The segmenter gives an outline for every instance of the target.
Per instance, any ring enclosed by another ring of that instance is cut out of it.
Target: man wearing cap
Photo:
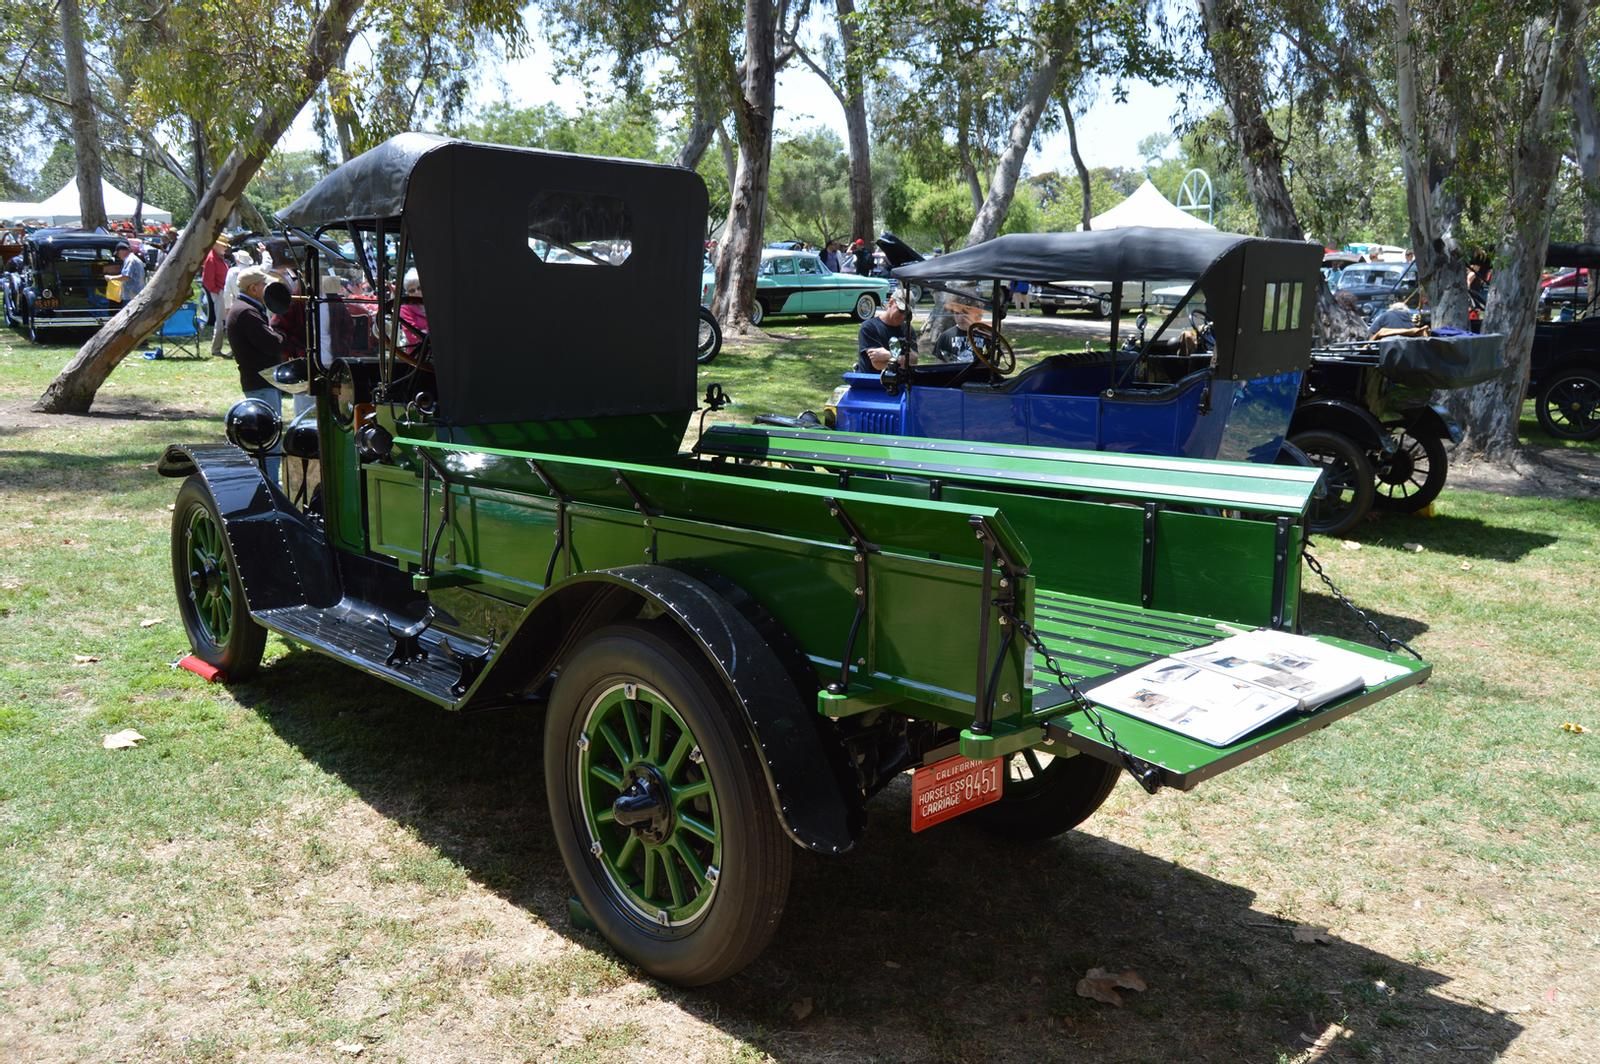
[[[898,346],[908,365],[914,362],[915,335],[910,327],[909,298],[903,290],[895,290],[873,317],[862,323],[858,333],[858,361],[855,368],[857,372],[881,372],[895,355],[894,347]]]
[[[281,417],[281,392],[260,375],[262,371],[271,369],[283,361],[284,336],[269,324],[267,312],[262,300],[266,286],[275,278],[264,266],[253,265],[242,270],[238,276],[238,293],[227,313],[226,328],[229,343],[238,366],[242,390],[246,398],[260,399]],[[268,459],[268,477],[275,481],[277,477],[277,459]]]
[[[208,252],[202,266],[201,279],[206,321],[212,325],[213,331],[212,354],[218,356],[226,324],[221,320],[219,302],[229,267],[228,257],[231,244],[226,234],[219,236]]]
[[[121,302],[126,303],[132,300],[144,287],[145,279],[145,266],[142,260],[132,252],[131,245],[125,241],[119,241],[115,246],[115,253],[121,263],[120,275],[123,279],[121,290]]]

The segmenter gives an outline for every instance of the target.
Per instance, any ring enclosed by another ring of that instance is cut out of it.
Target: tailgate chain
[[[1392,654],[1397,646],[1420,662],[1424,660],[1420,654],[1407,643],[1390,635],[1362,609],[1354,604],[1334,583],[1324,570],[1320,562],[1310,553],[1309,540],[1303,548],[1303,556],[1306,563],[1319,578],[1339,603],[1353,613],[1362,625],[1380,640],[1385,650]]]
[[[1046,667],[1056,678],[1067,694],[1075,700],[1099,733],[1102,741],[1118,755],[1123,766],[1146,791],[1153,794],[1161,787],[1160,768],[1137,757],[1122,745],[1103,717],[1078,687],[1075,679],[1070,677],[1052,655],[1032,626],[1018,617],[1012,609],[1002,607],[1003,615],[1042,659]]]

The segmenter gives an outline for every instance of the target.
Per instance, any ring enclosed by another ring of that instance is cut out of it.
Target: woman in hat
[[[224,234],[218,236],[203,261],[201,279],[204,319],[212,325],[213,331],[212,352],[214,356],[220,351],[222,339],[225,335],[219,304],[228,273],[230,244],[229,238]]]

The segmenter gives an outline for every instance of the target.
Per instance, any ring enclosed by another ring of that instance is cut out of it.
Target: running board
[[[492,654],[492,648],[482,642],[421,626],[421,622],[389,614],[366,603],[346,597],[334,606],[322,608],[300,605],[256,611],[251,615],[258,623],[296,643],[302,644],[449,708],[459,708]]]

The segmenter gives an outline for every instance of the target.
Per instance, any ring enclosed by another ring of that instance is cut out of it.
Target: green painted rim
[[[185,560],[189,578],[188,598],[193,608],[195,618],[204,636],[214,645],[225,646],[232,632],[233,610],[231,568],[220,528],[205,507],[196,505],[189,518],[185,533]]]
[[[681,928],[704,917],[721,875],[723,837],[716,791],[697,740],[678,711],[660,693],[643,684],[625,682],[606,688],[590,701],[576,746],[578,792],[589,836],[589,850],[619,899],[640,919],[663,929]],[[625,826],[616,819],[616,803],[624,794],[653,796],[660,812],[649,825]]]

